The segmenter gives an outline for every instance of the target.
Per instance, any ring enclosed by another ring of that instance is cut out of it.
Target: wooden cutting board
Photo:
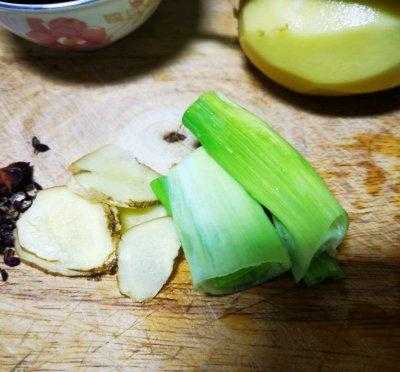
[[[366,371],[400,370],[400,91],[396,90],[377,95],[349,98],[314,98],[293,94],[273,84],[248,65],[237,44],[235,19],[229,1],[167,0],[144,27],[115,45],[92,54],[64,55],[46,50],[16,38],[4,31],[0,31],[0,164],[23,160],[34,163],[37,180],[46,187],[63,183],[67,180],[66,164],[105,143],[118,143],[129,148],[141,160],[163,173],[192,149],[195,141],[181,128],[180,119],[186,106],[205,90],[219,90],[265,118],[312,161],[350,214],[351,229],[339,253],[348,279],[310,289],[296,286],[289,276],[232,296],[210,297],[192,291],[188,268],[182,258],[172,279],[155,299],[145,304],[135,303],[119,294],[115,277],[107,276],[98,281],[52,277],[24,265],[11,270],[9,281],[0,285],[0,370],[100,370],[121,371],[139,369],[191,370]],[[50,146],[52,151],[35,156],[29,143],[34,134]],[[173,130],[188,135],[183,142],[169,143],[162,138]]]

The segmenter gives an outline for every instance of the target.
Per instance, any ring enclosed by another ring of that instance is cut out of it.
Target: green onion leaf
[[[260,205],[201,148],[194,152],[171,170],[166,178],[153,184],[153,190],[165,206],[170,205],[174,222],[178,232],[186,258],[189,264],[194,288],[212,294],[222,294],[235,292],[263,282],[279,275],[290,268],[290,260],[277,233]],[[168,202],[165,197],[165,190],[168,190]],[[165,186],[158,187],[161,183]]]
[[[337,261],[334,257],[331,257],[328,253],[324,252],[318,256],[314,257],[308,270],[306,274],[303,279],[304,283],[308,286],[312,286],[320,283],[328,279],[333,279],[337,280],[342,279],[346,276],[343,271],[340,267]]]
[[[338,261],[327,252],[322,252],[321,254],[314,256],[308,269],[306,274],[303,278],[304,283],[308,286],[316,285],[328,279],[341,279],[345,276],[343,271],[340,267]],[[296,249],[296,243],[282,223],[273,215],[273,223],[286,248],[290,251]]]
[[[165,176],[161,176],[152,181],[150,185],[153,191],[156,195],[159,200],[166,210],[168,217],[172,215],[169,201],[168,190],[168,186],[167,177]]]
[[[295,241],[295,248],[288,251],[292,261],[292,269],[295,279],[299,282],[306,274],[313,258],[325,251],[335,250],[344,238],[348,225],[347,214],[330,192],[324,182],[305,159],[288,143],[267,124],[253,114],[216,93],[210,92],[201,96],[184,114],[183,123],[197,138],[209,154],[236,180],[240,183],[249,194],[281,221]]]

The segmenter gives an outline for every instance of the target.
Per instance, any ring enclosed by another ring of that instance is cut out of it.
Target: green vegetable
[[[161,176],[152,181],[150,185],[153,191],[156,195],[159,200],[166,210],[169,217],[172,215],[168,192],[168,184],[167,177],[165,176]]]
[[[307,286],[312,286],[318,284],[323,281],[327,279],[333,279],[337,280],[342,279],[346,276],[343,271],[340,267],[336,259],[324,251],[320,256],[314,257],[308,270],[303,280]]]
[[[170,172],[166,178],[152,182],[153,190],[166,208],[170,204],[174,222],[180,238],[186,258],[190,266],[194,288],[213,294],[231,293],[263,282],[277,276],[290,268],[290,260],[277,233],[260,205],[247,194],[242,187],[219,166],[201,147],[185,159]]]
[[[305,276],[304,276],[303,280],[307,286],[315,285],[319,283],[328,279],[341,279],[345,276],[336,259],[332,257],[326,252],[323,252],[319,255],[317,255],[313,258]],[[285,245],[288,250],[293,250],[297,248],[293,239],[282,223],[275,217],[273,217],[273,223],[278,233]]]
[[[210,92],[201,96],[184,114],[183,123],[197,138],[206,150],[235,180],[239,182],[250,195],[269,210],[276,218],[280,220],[294,240],[293,246],[288,248],[292,263],[292,269],[295,279],[298,281],[305,277],[314,257],[319,256],[322,252],[335,250],[344,238],[348,225],[347,214],[330,192],[324,182],[305,159],[288,143],[267,124],[253,114],[216,93]]]

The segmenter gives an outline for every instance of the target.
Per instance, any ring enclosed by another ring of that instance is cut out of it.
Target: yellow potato
[[[346,95],[379,91],[400,85],[400,2],[396,0],[361,0],[357,1],[335,0],[246,0],[240,10],[239,23],[239,36],[241,47],[250,60],[270,78],[290,89],[301,93],[327,95]]]

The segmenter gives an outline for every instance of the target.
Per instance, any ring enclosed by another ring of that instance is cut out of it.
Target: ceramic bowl
[[[0,24],[15,34],[38,44],[52,48],[67,50],[92,50],[102,48],[127,35],[138,27],[155,11],[161,0],[76,0],[50,4],[20,4],[8,3],[0,1]]]

